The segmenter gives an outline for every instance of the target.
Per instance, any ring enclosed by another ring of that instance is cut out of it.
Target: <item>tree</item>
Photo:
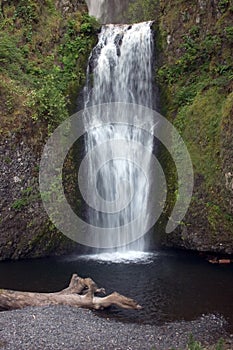
[[[95,295],[99,293],[105,294],[104,288],[98,288],[95,282],[90,278],[80,278],[77,274],[73,274],[68,287],[58,292],[49,293],[26,292],[0,289],[0,308],[5,310],[20,309],[29,306],[65,305],[91,309],[103,309],[113,305],[115,305],[121,308],[138,310],[143,308],[132,299],[115,292],[107,296],[101,297]]]

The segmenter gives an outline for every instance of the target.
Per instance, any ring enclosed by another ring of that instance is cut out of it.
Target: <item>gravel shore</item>
[[[94,349],[103,350],[152,350],[184,349],[191,333],[197,341],[198,340],[205,344],[212,344],[221,337],[228,338],[225,328],[226,323],[222,317],[213,315],[207,315],[193,321],[188,322],[184,321],[180,322],[167,323],[162,326],[123,323],[113,320],[100,318],[95,314],[89,310],[77,309],[65,306],[52,306],[48,307],[31,307],[20,310],[0,312],[0,348],[7,350],[96,350]],[[230,344],[229,349],[233,348]],[[232,342],[228,340],[229,344]]]

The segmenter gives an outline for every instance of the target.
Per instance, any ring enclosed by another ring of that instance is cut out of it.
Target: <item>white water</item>
[[[86,102],[92,105],[109,102],[126,102],[140,104],[148,107],[152,107],[152,69],[153,47],[153,41],[151,29],[151,22],[144,22],[131,25],[104,25],[99,36],[99,41],[92,53],[90,60],[89,70],[88,74],[93,73],[93,88],[88,90],[89,94],[86,98]]]
[[[127,251],[123,252],[115,252],[83,255],[66,257],[64,261],[75,261],[80,260],[91,261],[93,260],[98,262],[99,263],[113,263],[113,262],[117,264],[133,264],[131,263],[138,264],[136,263],[143,264],[149,264],[153,262],[154,260],[158,255],[158,253],[154,253],[135,251]]]
[[[126,242],[122,234],[125,226],[139,216],[142,210],[148,207],[148,194],[150,190],[150,184],[146,175],[150,172],[150,162],[149,158],[139,160],[143,164],[144,174],[138,166],[127,160],[137,156],[134,149],[127,149],[124,159],[116,159],[106,162],[106,159],[110,159],[113,152],[111,140],[121,140],[133,143],[140,143],[152,152],[153,142],[152,136],[130,125],[122,125],[110,124],[104,127],[95,128],[90,131],[90,127],[99,120],[101,123],[101,115],[97,114],[86,117],[86,127],[89,131],[85,141],[86,152],[90,153],[96,145],[101,145],[101,153],[96,154],[88,163],[88,177],[90,196],[94,193],[92,183],[94,176],[97,186],[97,190],[101,197],[111,205],[111,213],[106,214],[105,207],[94,198],[94,207],[98,209],[98,213],[90,208],[88,214],[89,222],[94,226],[112,228],[117,228],[117,242],[114,246],[123,247],[127,251]],[[126,102],[152,107],[152,75],[153,41],[150,22],[145,22],[132,25],[107,25],[102,27],[98,43],[94,49],[89,61],[88,74],[89,79],[85,91],[85,107],[112,102]],[[129,204],[124,208],[125,192],[129,191],[128,198],[132,192],[123,186],[126,181],[134,191]],[[142,237],[133,248],[140,251],[145,250],[145,243]],[[147,218],[142,218],[137,227],[138,232],[143,232]],[[106,236],[106,247],[111,245]],[[94,246],[104,246],[94,241]],[[103,165],[98,172],[99,164]],[[135,232],[129,232],[133,236]],[[123,209],[118,211],[119,207]],[[136,258],[134,254],[130,253]]]
[[[127,7],[129,2],[133,0],[86,0],[87,6],[88,6],[89,14],[97,18],[102,24],[107,23],[121,23],[122,19],[122,15]]]
[[[104,10],[104,6],[105,0],[86,0],[86,2],[88,6],[89,14],[92,16],[96,17],[97,19],[101,19],[101,18],[103,15]]]

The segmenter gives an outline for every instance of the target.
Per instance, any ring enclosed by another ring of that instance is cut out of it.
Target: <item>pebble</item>
[[[230,338],[225,330],[226,322],[223,317],[214,315],[205,315],[194,321],[186,321],[167,323],[160,326],[144,324],[129,323],[125,323],[114,320],[106,320],[90,310],[78,309],[67,306],[51,306],[47,307],[29,307],[21,310],[5,311],[0,313],[0,349],[7,350],[120,350],[152,350],[185,349],[191,333],[194,339],[200,341],[204,344],[212,344],[222,337],[229,340]]]

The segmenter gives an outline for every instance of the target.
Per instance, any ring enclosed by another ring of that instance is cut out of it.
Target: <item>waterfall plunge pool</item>
[[[95,312],[98,316],[117,319],[124,322],[147,323],[160,325],[166,322],[184,320],[192,320],[204,314],[212,313],[223,315],[229,323],[230,329],[233,330],[232,282],[233,274],[233,266],[212,265],[194,254],[185,252],[164,251],[151,253],[130,252],[125,257],[123,252],[113,255],[105,254],[93,256],[78,255],[59,258],[32,259],[13,262],[0,262],[0,288],[4,288],[28,291],[50,292],[62,289],[68,284],[71,274],[77,273],[84,277],[89,276],[95,280],[98,285],[105,288],[108,294],[115,290],[135,299],[144,307],[141,311],[121,310],[115,307],[102,311]]]

